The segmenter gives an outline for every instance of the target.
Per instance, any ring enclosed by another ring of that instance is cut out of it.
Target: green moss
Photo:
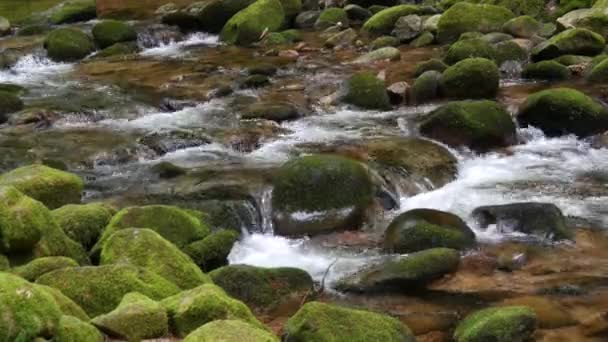
[[[65,2],[56,10],[52,14],[50,18],[51,22],[56,25],[81,21],[87,21],[96,17],[96,7],[95,0],[71,0]]]
[[[571,74],[570,70],[565,66],[555,61],[540,61],[542,62],[532,63],[527,65],[522,72],[522,76],[525,78],[535,79],[554,80],[564,80],[570,78]]]
[[[211,231],[201,217],[197,217],[191,212],[173,206],[159,205],[149,205],[151,206],[133,207],[125,208],[118,212],[112,219],[104,231],[98,242],[92,250],[94,255],[100,252],[104,242],[113,234],[119,230],[129,228],[147,228],[153,230],[174,244],[181,249],[193,242],[205,238]]]
[[[21,99],[15,94],[11,92],[5,91],[0,90],[0,121],[5,123],[6,119],[4,115],[19,111],[23,109],[24,105]]]
[[[263,40],[262,39],[262,43],[264,46],[283,45],[288,43],[288,41],[281,33],[277,32],[272,32],[265,36]]]
[[[499,6],[480,4],[472,4],[465,2],[459,2],[448,9],[440,18],[438,24],[438,33],[437,38],[440,43],[454,42],[461,34],[467,32],[479,32],[483,33],[496,32],[501,30],[503,25],[514,16],[509,9]]]
[[[577,9],[588,8],[592,7],[594,0],[558,0],[558,10],[555,14],[556,18],[562,15]]]
[[[555,88],[538,92],[530,95],[520,107],[517,119],[521,126],[534,126],[541,129],[547,136],[557,136],[565,134],[575,134],[582,137],[604,132],[608,127],[608,112],[604,106],[578,90],[566,88]]]
[[[83,308],[90,316],[94,317],[111,311],[119,304],[124,295],[130,292],[139,292],[153,299],[158,300],[175,294],[180,291],[178,287],[164,278],[147,270],[128,265],[105,265],[107,266],[66,268],[50,272],[37,279],[37,283],[50,286],[56,288]]]
[[[497,65],[501,65],[505,62],[510,61],[517,61],[524,62],[528,60],[528,51],[512,40],[501,42],[495,45],[496,50],[494,60],[496,61]]]
[[[348,103],[364,108],[371,109],[380,109],[385,110],[390,108],[390,104],[384,81],[379,79],[372,72],[361,72],[352,76],[347,83],[347,92],[344,100]]]
[[[0,16],[6,17],[11,22],[15,24],[21,24],[33,15],[43,12],[62,2],[62,0],[4,0],[0,2]]]
[[[388,60],[393,61],[397,61],[401,59],[401,54],[400,50],[395,47],[387,46],[369,52],[357,58],[351,63],[356,64],[369,64],[373,63],[377,61],[384,61]],[[363,76],[359,76],[361,75],[370,74],[367,72],[362,72],[355,75],[355,76],[359,75],[358,77],[363,81]],[[371,82],[372,79],[368,77],[366,82]],[[345,30],[341,32],[346,32]]]
[[[470,39],[460,40],[452,44],[449,48],[444,59],[445,62],[450,65],[454,64],[464,59],[478,57],[489,59],[494,59],[496,52],[494,46],[485,40],[477,38],[479,39]]]
[[[184,342],[213,342],[217,341],[230,342],[279,342],[279,339],[271,333],[248,323],[237,320],[217,320],[206,324],[195,330],[184,339]]]
[[[42,289],[31,283],[15,275],[0,272],[0,308],[2,308],[2,312],[0,316],[0,341],[30,341],[39,336],[44,336],[49,337],[53,335],[57,328],[61,315],[61,311],[52,296]]]
[[[288,42],[299,42],[303,40],[303,37],[301,31],[296,29],[290,29],[288,30],[282,31],[281,34]]]
[[[254,0],[213,0],[208,2],[202,7],[197,15],[202,30],[213,33],[219,33],[227,22],[236,14],[256,1]]]
[[[66,234],[69,237],[83,246],[88,250],[94,245],[104,229],[110,221],[113,215],[112,210],[105,205],[100,203],[91,203],[82,205],[66,205],[52,211],[52,216]]]
[[[137,292],[133,292],[125,295],[116,309],[106,314],[96,317],[90,322],[108,335],[131,341],[140,341],[144,339],[160,338],[168,334],[168,319],[167,314],[162,306],[157,302]]]
[[[162,301],[162,305],[167,311],[169,317],[170,327],[177,336],[184,337],[197,328],[209,322],[224,319],[235,319],[244,321],[260,328],[264,328],[262,324],[258,321],[245,304],[237,300],[231,298],[220,288],[211,284],[205,284],[194,289],[185,291],[166,299]]]
[[[31,24],[33,25],[28,25],[23,27],[18,30],[17,35],[20,36],[30,36],[37,35],[45,33],[49,30],[49,27],[45,25],[35,24]]]
[[[605,41],[602,36],[594,32],[580,28],[575,28],[564,31],[554,36],[549,40],[538,45],[532,49],[532,58],[536,61],[555,58],[560,56],[569,54],[593,56],[601,52],[605,46]]]
[[[155,232],[149,229],[140,229],[134,228],[120,230],[110,236],[103,245],[100,261],[100,265],[117,264],[128,264],[146,269],[162,276],[183,289],[189,289],[210,281],[209,277],[204,274],[191,259],[174,245]]]
[[[397,20],[401,17],[413,14],[417,14],[421,13],[420,8],[412,5],[399,5],[384,9],[376,13],[369,19],[365,22],[362,28],[366,32],[379,35],[384,34],[390,34],[394,27]]]
[[[580,64],[588,64],[592,62],[592,58],[588,56],[570,55],[564,55],[554,59],[553,60],[565,66],[568,66]]]
[[[121,21],[113,20],[105,20],[95,25],[92,30],[93,37],[96,44],[103,49],[117,43],[134,41],[137,40],[137,34],[131,26]]]
[[[423,122],[420,127],[421,133],[426,136],[443,142],[451,146],[459,146],[466,145],[475,150],[484,151],[496,147],[507,146],[515,142],[515,126],[509,113],[497,102],[486,100],[479,101],[462,101],[449,103],[433,111]]]
[[[83,182],[81,178],[73,174],[41,165],[34,164],[18,168],[0,175],[0,185],[13,186],[26,195],[41,202],[51,209],[57,208],[63,205],[71,203],[79,203],[84,186]]]
[[[258,41],[264,31],[274,32],[280,29],[284,22],[285,18],[285,13],[279,0],[258,0],[246,8],[240,11],[227,22],[220,33],[221,40],[229,44],[248,45],[254,42]]]
[[[263,311],[270,310],[281,304],[286,303],[289,299],[303,296],[312,292],[313,288],[313,280],[307,272],[296,268],[265,268],[246,265],[231,265],[217,269],[210,274],[215,284],[221,287],[231,296],[242,301],[256,311]]]
[[[458,41],[469,39],[480,39],[484,37],[484,34],[480,32],[472,31],[474,32],[467,32],[463,33],[458,37]]]
[[[302,1],[300,0],[280,0],[282,6],[285,14],[285,17],[289,20],[294,18],[297,14],[301,12],[302,8]]]
[[[317,19],[314,25],[315,29],[319,30],[323,30],[327,28],[335,25],[341,22],[343,27],[349,27],[349,21],[347,13],[341,8],[334,7],[323,10]]]
[[[424,72],[432,70],[440,72],[442,72],[449,67],[449,66],[442,61],[438,59],[433,58],[423,62],[418,63],[415,68],[414,75],[417,77],[423,74]]]
[[[396,319],[386,315],[362,310],[351,309],[318,302],[308,302],[295,315],[288,320],[285,329],[290,341],[297,342],[365,342],[372,341],[395,342],[414,342],[415,338],[407,326]]]
[[[8,258],[5,255],[1,254],[0,255],[0,272],[2,272],[10,270],[10,262]]]
[[[377,38],[370,44],[370,48],[371,50],[375,50],[384,47],[390,46],[395,47],[399,45],[399,41],[397,38],[390,36],[382,36]]]
[[[36,259],[23,266],[17,267],[12,270],[12,272],[29,281],[34,281],[40,276],[51,271],[67,267],[79,267],[78,263],[72,259],[65,257],[58,256],[60,257],[45,257]]]
[[[516,37],[525,38],[531,38],[541,30],[542,24],[533,17],[528,15],[516,17],[510,20],[505,23],[502,28],[503,32],[510,34]]]
[[[416,290],[443,276],[448,273],[453,272],[457,269],[460,261],[460,257],[458,251],[447,248],[432,248],[410,254],[406,256],[391,260],[385,261],[379,264],[371,266],[354,275],[341,280],[336,286],[339,290],[359,292],[374,292],[395,291],[400,292]]]
[[[604,59],[604,60],[593,67],[590,72],[589,76],[589,80],[593,82],[607,82],[608,80],[608,59]]]
[[[58,329],[53,341],[58,342],[104,342],[104,337],[94,326],[75,317],[63,315],[60,320]]]
[[[490,60],[482,58],[469,58],[456,63],[443,72],[445,93],[448,97],[461,99],[464,98],[492,98],[497,94],[500,76],[498,68],[494,62]]]
[[[424,73],[417,78],[414,82],[410,91],[410,95],[411,101],[415,104],[420,104],[431,101],[440,97],[441,90],[442,74],[437,71],[431,70]]]
[[[525,341],[529,340],[534,332],[536,323],[536,316],[533,310],[527,307],[519,306],[509,306],[511,307],[490,308],[478,311],[468,316],[459,324],[454,333],[454,339],[458,342],[465,342],[506,341]]]
[[[422,47],[430,45],[434,43],[435,39],[435,37],[431,32],[425,31],[419,36],[410,43],[410,46],[415,47]]]
[[[184,252],[189,255],[202,270],[207,272],[227,264],[228,262],[227,258],[234,244],[239,238],[239,233],[233,230],[228,230],[222,229],[211,234],[204,239],[192,243],[185,248]]]
[[[72,316],[86,322],[89,321],[90,318],[82,308],[72,300],[66,296],[60,291],[52,287],[40,284],[36,284],[37,287],[42,289],[52,296],[59,307],[63,315],[67,315]]]

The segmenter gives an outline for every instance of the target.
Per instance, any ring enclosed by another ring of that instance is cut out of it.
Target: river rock
[[[50,20],[52,24],[56,25],[90,20],[96,18],[97,15],[96,10],[96,5],[95,0],[69,0],[62,3],[59,8],[54,11],[51,15]]]
[[[157,131],[149,133],[139,139],[137,142],[151,149],[160,156],[183,149],[205,145],[211,143],[211,139],[201,132],[194,130],[175,129],[168,131]]]
[[[248,323],[238,320],[230,319],[228,320],[216,320],[205,324],[186,336],[184,342],[216,341],[229,342],[279,342],[279,339],[274,335],[268,331]]]
[[[565,219],[560,209],[553,204],[547,203],[524,202],[503,205],[487,206],[478,207],[473,211],[472,215],[478,222],[480,226],[485,228],[489,225],[495,224],[499,231],[509,232],[512,231],[536,235],[542,238],[556,240],[572,238],[573,233],[566,224]]]
[[[231,229],[220,229],[201,240],[195,241],[184,248],[184,252],[189,255],[196,264],[204,271],[210,271],[228,264],[228,257],[234,245],[239,240],[239,233]],[[222,222],[221,225],[226,225],[226,222]]]
[[[26,195],[41,202],[51,209],[57,208],[63,205],[80,202],[84,184],[81,178],[77,175],[38,164],[35,164],[21,167],[0,175],[0,185],[13,186]]]
[[[435,280],[440,278],[446,274],[453,272],[457,269],[460,261],[460,257],[458,251],[446,248],[432,248],[387,260],[363,269],[355,274],[340,280],[336,286],[338,290],[349,292],[361,292],[365,293],[384,292],[395,292],[406,293],[412,291],[418,290]]]
[[[295,19],[295,26],[296,28],[305,29],[313,28],[320,15],[321,11],[304,11],[297,15]]]
[[[314,24],[314,28],[317,30],[324,30],[332,26],[337,25],[341,27],[349,27],[349,21],[348,16],[345,10],[341,8],[333,8],[328,8],[322,11]]]
[[[173,296],[164,299],[161,303],[169,315],[170,328],[178,337],[184,337],[201,326],[214,320],[236,319],[251,324],[256,327],[264,329],[264,327],[255,317],[247,306],[243,303],[228,296],[221,288],[211,284],[205,284],[193,289],[181,292]]]
[[[265,268],[246,265],[230,265],[214,270],[210,275],[214,283],[222,288],[232,297],[242,301],[248,305],[255,312],[264,312],[275,309],[281,305],[297,298],[303,298],[308,295],[314,290],[313,281],[311,277],[307,272],[300,269],[287,267],[275,268]]]
[[[588,77],[589,80],[593,82],[597,82],[599,83],[608,81],[608,58],[592,67]]]
[[[35,281],[39,277],[54,270],[69,267],[77,267],[79,266],[77,262],[71,258],[58,256],[54,256],[50,257],[43,257],[35,259],[24,265],[13,268],[12,272],[29,281]]]
[[[386,47],[395,47],[399,45],[400,43],[398,39],[394,37],[390,36],[382,36],[377,38],[370,43],[370,48],[371,50],[375,50]]]
[[[509,113],[497,102],[486,100],[479,101],[469,101],[451,102],[431,112],[420,126],[420,132],[427,137],[438,140],[451,146],[467,146],[477,151],[486,151],[493,148],[508,146],[516,142],[516,135],[515,126]]]
[[[433,58],[423,62],[417,63],[414,72],[414,77],[418,77],[424,73],[424,72],[432,70],[437,71],[441,73],[446,70],[449,66],[439,59],[437,59]]]
[[[422,33],[422,20],[420,16],[414,14],[401,17],[396,21],[395,26],[391,34],[402,42],[407,42],[412,40]]]
[[[462,33],[471,32],[478,32],[485,33],[501,31],[503,26],[506,22],[514,17],[513,13],[509,10],[501,6],[490,5],[486,4],[474,4],[466,2],[458,2],[447,10],[439,19],[437,39],[440,43],[446,43],[456,41]]]
[[[401,56],[400,50],[396,48],[391,46],[387,46],[370,52],[366,54],[355,59],[352,63],[355,64],[368,64],[376,61],[387,60],[393,61],[400,60]]]
[[[451,65],[468,58],[478,57],[493,60],[496,54],[496,49],[492,44],[481,38],[460,40],[450,45],[445,57],[444,60],[447,64]]]
[[[81,30],[76,28],[60,28],[52,31],[48,34],[44,42],[44,46],[47,51],[49,58],[55,61],[62,62],[68,62],[82,59],[94,51],[95,48],[92,39],[85,33]]]
[[[285,19],[285,13],[282,5],[279,0],[258,0],[236,14],[225,24],[220,34],[221,40],[229,44],[248,45],[259,40],[264,32],[268,31],[272,32],[280,29]]]
[[[79,243],[88,250],[94,245],[104,229],[108,224],[115,211],[108,206],[100,203],[90,203],[81,205],[66,205],[52,211],[52,216],[66,234],[70,238]]]
[[[569,12],[558,18],[556,21],[560,26],[567,29],[572,28],[585,28],[598,33],[605,37],[608,32],[605,23],[608,18],[608,4],[604,1],[595,1],[591,7],[592,8],[579,8]]]
[[[386,91],[389,97],[391,105],[395,105],[406,104],[408,101],[408,94],[410,87],[407,82],[402,81],[391,84],[389,87],[387,87]]]
[[[301,116],[299,110],[293,105],[287,102],[262,102],[251,105],[242,112],[241,117],[243,119],[264,119],[279,122],[296,119]]]
[[[488,59],[482,58],[468,58],[458,62],[446,69],[443,73],[443,88],[447,97],[461,99],[470,98],[468,99],[483,98],[494,98],[498,91],[500,74],[498,68],[494,62]]]
[[[138,292],[157,300],[179,293],[180,289],[174,284],[162,277],[150,271],[132,266],[119,264],[117,265],[74,267],[60,269],[45,274],[37,279],[37,283],[56,288],[83,308],[92,317],[107,313],[116,308],[124,296],[130,292]]]
[[[372,109],[385,110],[390,108],[390,103],[386,88],[385,83],[370,72],[361,72],[352,76],[345,84],[346,92],[344,99],[345,102],[367,109]]]
[[[539,128],[548,136],[558,136],[566,134],[576,134],[577,136],[584,137],[604,132],[608,129],[608,110],[599,102],[579,91],[574,89],[564,88],[555,88],[538,92],[529,96],[524,103],[520,106],[517,120],[522,127],[531,126]]]
[[[0,123],[5,123],[8,119],[7,115],[22,110],[24,106],[23,102],[15,93],[11,92],[0,90]]]
[[[344,7],[345,12],[346,12],[349,19],[349,20],[354,21],[364,22],[372,16],[372,14],[370,11],[355,4],[349,4]]]
[[[504,24],[502,28],[503,32],[507,33],[516,37],[528,39],[539,33],[543,25],[532,16],[521,16],[512,19],[508,21]]]
[[[196,24],[204,31],[214,33],[219,33],[227,22],[237,13],[255,2],[254,0],[214,0],[203,3],[204,5],[189,12],[196,17],[198,23]]]
[[[417,6],[409,5],[398,5],[384,9],[376,13],[369,19],[365,22],[362,28],[366,32],[377,35],[390,34],[393,30],[397,21],[402,17],[414,14],[418,14],[422,12],[420,10]]]
[[[134,292],[125,295],[117,307],[111,312],[96,317],[90,322],[108,335],[130,341],[138,341],[145,339],[159,338],[168,334],[168,319],[167,314],[162,306],[157,302],[140,293]]]
[[[569,54],[594,56],[602,51],[605,46],[605,39],[600,35],[586,29],[569,29],[554,36],[550,39],[536,46],[532,51],[532,59],[536,61],[550,59]]]
[[[351,309],[319,302],[310,302],[302,306],[298,312],[287,321],[285,328],[285,335],[296,341],[327,341],[342,342],[357,341],[414,342],[415,338],[409,328],[397,319],[386,315],[363,310]]]
[[[53,341],[60,342],[74,342],[78,341],[87,342],[104,342],[104,337],[99,330],[85,320],[85,322],[75,317],[67,315],[63,315],[61,318],[55,335]]]
[[[522,72],[522,77],[532,79],[557,80],[565,80],[570,78],[571,74],[570,70],[565,66],[555,61],[542,61],[526,65],[526,66]]]
[[[273,211],[272,216],[275,226],[275,233],[282,235],[311,235],[345,229],[356,229],[361,226],[365,211],[371,203],[372,197],[372,183],[367,170],[357,162],[343,157],[327,155],[311,155],[292,160],[283,165],[273,180],[274,188],[272,194]]]
[[[347,29],[333,35],[326,40],[324,44],[325,46],[330,48],[339,47],[344,47],[352,45],[357,38],[357,32],[351,28]]]
[[[121,21],[113,20],[106,20],[95,25],[92,30],[93,37],[96,44],[103,49],[117,43],[129,42],[137,40],[137,34],[131,26]]]
[[[415,47],[417,48],[426,46],[431,45],[434,43],[435,39],[434,35],[428,31],[424,31],[415,39],[411,42],[410,41],[410,46]]]
[[[441,17],[441,14],[435,14],[425,19],[423,23],[423,30],[433,33],[434,35],[437,33],[438,29],[438,24]]]
[[[498,65],[502,67],[505,62],[514,61],[519,63],[523,63],[528,61],[529,56],[529,52],[532,47],[528,45],[529,41],[523,41],[516,39],[501,42],[494,45],[495,49],[495,53],[494,60]]]
[[[384,234],[384,240],[383,245],[385,250],[391,253],[406,253],[415,252],[436,247],[443,247],[457,249],[464,249],[475,245],[475,233],[468,227],[464,221],[454,214],[431,209],[414,209],[399,215],[391,222]]]
[[[0,36],[6,35],[10,33],[11,25],[9,21],[9,20],[4,17],[0,16]]]
[[[454,333],[454,340],[458,342],[473,342],[494,341],[501,342],[526,341],[530,339],[535,330],[536,322],[536,316],[530,308],[522,306],[511,306],[507,307],[489,308],[475,312],[466,317],[457,327]]]
[[[441,94],[441,85],[443,80],[443,76],[439,71],[430,70],[425,72],[417,78],[414,82],[410,91],[411,102],[418,105],[434,100],[439,98]]]

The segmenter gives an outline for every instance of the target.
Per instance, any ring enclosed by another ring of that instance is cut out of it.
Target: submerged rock
[[[347,81],[346,85],[347,91],[344,100],[348,103],[367,109],[374,109],[385,110],[390,108],[390,103],[385,84],[383,80],[378,79],[375,75],[370,72],[361,72],[354,75]]]
[[[242,112],[241,117],[243,119],[264,119],[279,122],[296,119],[300,116],[300,114],[297,108],[291,104],[286,102],[261,102],[249,106]]]
[[[447,43],[455,41],[459,38],[462,33],[471,32],[479,32],[484,33],[497,32],[501,31],[503,26],[506,22],[514,17],[513,13],[505,7],[485,4],[474,4],[466,2],[458,2],[447,10],[440,18],[438,24],[438,33],[437,38],[440,43]]]
[[[95,25],[92,30],[92,33],[95,43],[102,49],[118,43],[128,42],[137,40],[137,34],[131,26],[124,22],[113,20],[106,20]]]
[[[467,146],[477,151],[486,151],[498,147],[508,146],[516,142],[516,133],[515,126],[509,113],[497,102],[486,100],[479,101],[461,101],[448,103],[430,113],[420,126],[420,132],[426,136],[443,142],[451,146]]]
[[[340,342],[363,341],[404,342],[414,342],[415,338],[409,328],[398,320],[387,315],[361,310],[351,309],[318,302],[308,302],[295,315],[288,320],[285,329],[285,335],[289,337],[289,341],[329,341]]]
[[[539,128],[548,136],[558,136],[566,134],[574,134],[580,137],[585,137],[595,134],[602,133],[608,129],[608,111],[602,104],[581,92],[575,89],[563,88],[555,88],[538,92],[529,96],[524,103],[520,106],[517,120],[521,126],[533,126]]]
[[[186,336],[184,342],[218,341],[227,342],[279,342],[279,339],[274,335],[268,331],[248,323],[238,320],[215,320],[202,326]]]
[[[460,257],[457,250],[446,248],[432,248],[410,254],[406,256],[387,260],[361,270],[355,274],[340,280],[336,286],[338,290],[349,292],[361,292],[365,293],[386,292],[396,292],[405,293],[415,291],[424,287],[433,281],[442,277],[446,274],[453,272],[457,269],[460,261]]]
[[[392,253],[407,253],[414,252],[436,247],[444,247],[456,249],[463,249],[471,247],[475,244],[475,233],[468,227],[464,221],[454,214],[431,209],[414,209],[399,215],[389,225],[384,234],[383,248]]]
[[[49,58],[58,62],[69,62],[82,59],[93,52],[95,48],[92,39],[87,34],[80,30],[75,28],[60,28],[54,30],[48,34],[44,43],[44,46],[47,51]]]
[[[573,232],[567,227],[564,216],[559,208],[553,204],[547,203],[524,202],[492,206],[484,206],[476,208],[472,214],[479,223],[480,226],[485,228],[489,225],[495,225],[499,231],[510,232],[510,231],[521,232],[527,234],[533,234],[548,239],[556,240],[572,238]]]
[[[137,141],[139,143],[151,149],[159,155],[162,155],[179,150],[208,144],[212,141],[210,138],[200,132],[190,130],[176,129],[175,130],[165,131],[159,131],[148,133]]]
[[[246,265],[230,265],[215,270],[209,274],[216,285],[221,287],[231,296],[244,302],[255,311],[262,312],[273,309],[292,300],[302,298],[312,293],[313,289],[313,281],[310,275],[305,271],[295,268],[284,267],[278,268],[265,268]]]
[[[454,333],[454,339],[458,342],[483,342],[487,341],[506,342],[521,342],[528,341],[532,336],[535,330],[536,322],[536,316],[532,310],[523,306],[511,306],[509,307],[490,308],[475,312],[466,317],[457,327]]]
[[[482,58],[467,58],[446,69],[443,73],[444,82],[443,87],[447,97],[461,99],[490,98],[494,98],[498,91],[500,74],[498,68],[494,62],[488,59]]]
[[[367,170],[357,162],[343,157],[327,155],[313,155],[295,159],[283,165],[273,180],[274,189],[272,193],[273,219],[275,226],[275,233],[282,235],[301,235],[325,233],[345,229],[357,229],[362,225],[365,210],[371,205],[373,185]]]

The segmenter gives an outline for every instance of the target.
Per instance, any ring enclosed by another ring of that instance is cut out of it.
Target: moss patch
[[[137,40],[137,34],[131,26],[121,21],[113,20],[106,20],[95,25],[92,30],[93,37],[96,44],[103,49],[117,43],[133,41]]]
[[[390,104],[384,81],[380,80],[372,72],[360,72],[350,78],[347,83],[347,93],[344,100],[348,103],[367,109],[378,109],[385,110],[390,108]]]
[[[103,342],[105,337],[92,325],[77,318],[72,316],[63,315],[60,320],[58,329],[53,341],[58,342]]]
[[[285,19],[285,13],[279,0],[259,0],[240,11],[227,22],[220,33],[221,40],[229,44],[248,45],[259,40],[262,34],[266,29],[270,32],[279,30],[283,24]]]
[[[454,333],[454,339],[459,342],[481,342],[493,340],[494,341],[526,341],[531,337],[535,329],[536,321],[536,317],[533,311],[529,308],[521,306],[510,306],[512,307],[491,308],[482,310],[474,313],[468,316],[459,324]]]
[[[441,43],[446,43],[456,41],[462,33],[469,32],[478,32],[485,33],[501,31],[502,27],[506,22],[514,17],[513,13],[509,9],[499,6],[483,4],[473,4],[465,2],[459,2],[448,9],[439,19],[437,40]]]
[[[467,58],[455,64],[444,71],[443,76],[444,81],[443,86],[445,93],[448,97],[461,99],[468,98],[474,99],[477,98],[493,98],[498,91],[500,74],[498,68],[494,62],[490,60],[482,58]]]
[[[390,34],[394,27],[397,20],[401,17],[413,14],[417,14],[421,13],[420,8],[412,5],[399,5],[384,9],[376,13],[369,19],[365,22],[362,29],[368,33],[380,35],[383,34]]]
[[[45,257],[36,259],[23,266],[17,267],[12,270],[12,272],[29,281],[34,281],[40,276],[51,271],[67,267],[79,267],[78,263],[72,259],[65,257],[58,256],[60,257]]]
[[[87,249],[90,249],[95,243],[113,216],[113,211],[106,205],[99,203],[92,203],[81,205],[66,205],[52,211],[52,216],[66,234],[70,238],[78,242]]]
[[[279,339],[271,333],[255,326],[239,320],[216,320],[206,324],[195,330],[184,339],[184,342],[211,342],[215,341],[232,342],[279,342]]]
[[[238,239],[240,234],[233,230],[222,229],[211,234],[204,239],[194,242],[187,246],[184,250],[202,270],[207,272],[227,264],[228,262],[227,258],[234,244]]]

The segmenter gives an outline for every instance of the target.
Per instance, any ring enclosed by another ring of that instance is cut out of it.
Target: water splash
[[[173,41],[167,44],[161,43],[159,46],[146,49],[140,53],[140,55],[150,57],[158,57],[171,58],[182,57],[185,49],[200,46],[211,46],[211,47],[219,45],[219,36],[201,32],[197,32],[186,37],[186,39],[177,42]]]
[[[11,83],[26,86],[57,86],[62,85],[62,75],[73,69],[74,64],[54,62],[44,56],[34,54],[30,54],[20,58],[14,66],[7,70],[0,70],[0,83]]]

